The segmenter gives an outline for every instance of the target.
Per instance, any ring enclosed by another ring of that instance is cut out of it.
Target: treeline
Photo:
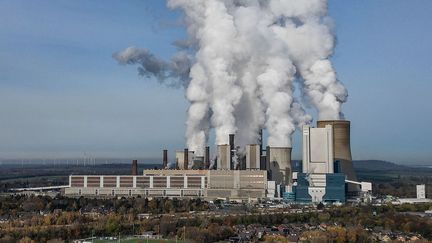
[[[383,170],[377,171],[361,169],[357,171],[356,169],[359,180],[365,181],[369,181],[373,183],[373,194],[379,196],[391,195],[398,197],[416,197],[416,185],[421,184],[426,184],[426,195],[432,195],[432,177],[430,176],[432,171],[431,169],[427,169],[423,170],[417,168],[412,170],[412,168],[407,170],[399,170],[393,171]]]
[[[0,197],[0,216],[9,216],[13,218],[23,213],[40,213],[38,212],[50,213],[55,211],[82,212],[97,212],[102,213],[115,212],[121,214],[125,214],[129,213],[134,214],[148,213],[157,214],[208,210],[208,203],[199,199],[178,199],[158,198],[151,200],[147,198],[110,198],[102,199],[79,197],[81,198],[72,198],[60,196],[53,198],[46,196],[38,196],[16,195],[14,196]]]
[[[416,198],[416,185],[421,184],[426,184],[426,195],[432,195],[432,176],[398,176],[396,180],[392,180],[384,182],[380,182],[373,184],[373,191],[374,195],[390,195],[398,197],[407,198]]]

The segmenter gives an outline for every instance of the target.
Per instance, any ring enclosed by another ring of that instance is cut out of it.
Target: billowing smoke
[[[269,5],[272,12],[281,19],[282,24],[273,26],[274,33],[287,47],[289,55],[297,68],[299,74],[303,80],[303,92],[305,100],[309,101],[318,111],[318,120],[333,119],[340,119],[343,114],[341,114],[341,104],[346,101],[348,95],[344,86],[337,80],[336,75],[329,58],[333,53],[335,43],[335,39],[332,30],[333,23],[327,15],[327,0],[302,0],[296,1],[272,0]]]
[[[145,77],[149,78],[153,76],[160,82],[170,87],[181,87],[179,86],[187,87],[189,83],[189,76],[191,64],[190,57],[184,52],[179,52],[173,56],[171,60],[167,62],[157,57],[146,49],[131,46],[124,50],[113,54],[113,58],[121,64],[139,64],[138,70],[139,74]]]
[[[170,86],[183,86],[186,90],[186,97],[190,102],[186,124],[187,147],[198,155],[202,155],[211,129],[215,130],[217,144],[228,144],[228,134],[235,133],[237,145],[257,143],[260,129],[265,128],[269,135],[268,142],[269,146],[291,146],[291,136],[296,128],[311,122],[312,117],[306,114],[302,102],[317,109],[319,119],[341,119],[341,104],[347,100],[347,91],[337,79],[336,74],[329,59],[333,52],[335,40],[332,30],[333,23],[327,15],[327,0],[205,0],[167,0],[169,9],[182,9],[189,39],[176,41],[175,45],[182,50],[169,61],[165,61],[155,56],[145,49],[130,47],[123,51],[114,54],[114,58],[122,64],[137,64],[139,73],[147,77],[153,76],[160,82]],[[301,97],[294,97],[294,81],[299,81]]]

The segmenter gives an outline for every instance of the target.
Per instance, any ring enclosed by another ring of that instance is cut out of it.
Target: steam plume
[[[318,110],[318,119],[340,119],[343,114],[341,114],[341,104],[346,101],[348,95],[346,90],[342,84],[337,80],[335,72],[329,59],[333,52],[335,40],[332,30],[333,23],[327,15],[327,1],[323,0],[302,0],[294,1],[274,0],[269,2],[271,11],[283,21],[283,25],[274,27],[274,31],[278,38],[286,44],[289,53],[303,80],[303,92],[306,96],[307,100]]]
[[[237,145],[243,145],[257,142],[259,130],[265,127],[269,134],[268,144],[272,146],[291,146],[291,136],[295,129],[310,122],[312,117],[305,113],[302,102],[317,108],[319,119],[341,119],[341,104],[347,100],[347,91],[337,78],[330,60],[335,43],[332,28],[333,23],[327,15],[327,0],[205,0],[167,0],[168,8],[183,10],[188,39],[175,41],[176,46],[189,52],[181,51],[169,61],[165,61],[155,56],[145,49],[130,47],[113,55],[120,64],[138,64],[139,74],[148,77],[153,76],[160,82],[168,86],[183,86],[186,90],[186,97],[190,102],[186,124],[187,147],[197,155],[203,155],[209,132],[212,127],[215,131],[217,144],[228,144],[228,134],[235,133]],[[300,83],[302,97],[295,97],[293,81],[297,79]],[[192,53],[193,57],[185,53]]]
[[[113,54],[113,58],[121,64],[139,64],[138,70],[139,74],[148,78],[154,76],[159,82],[171,87],[181,87],[179,86],[187,87],[189,82],[189,76],[191,61],[187,54],[184,52],[179,52],[168,62],[165,61],[155,56],[146,49],[131,46],[122,51]]]

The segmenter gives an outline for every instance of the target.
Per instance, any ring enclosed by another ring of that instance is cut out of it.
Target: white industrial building
[[[244,170],[145,170],[143,174],[138,176],[126,175],[117,176],[111,175],[71,175],[69,178],[69,187],[65,189],[65,195],[70,196],[104,197],[131,196],[154,197],[200,197],[208,199],[214,199],[221,198],[225,199],[256,200],[260,198],[265,198],[265,194],[267,185],[267,171],[253,170],[248,171]]]
[[[422,185],[416,185],[416,190],[417,198],[420,199],[425,199],[426,197],[426,195],[425,184],[420,184]]]
[[[334,173],[333,140],[333,129],[331,125],[326,125],[325,128],[312,128],[306,124],[303,128],[302,137],[303,138],[302,163],[303,173]]]
[[[346,184],[361,186],[361,190],[360,194],[368,194],[373,190],[370,182],[360,182],[347,180],[347,175],[343,173],[339,163],[334,159],[335,150],[334,145],[335,143],[333,125],[328,124],[323,127],[317,128],[313,128],[307,125],[303,126],[302,132],[303,148],[302,173],[297,173],[295,177],[296,178],[295,187],[295,196],[297,201],[312,202],[317,203],[323,201],[337,201],[342,202],[346,200],[345,190]]]

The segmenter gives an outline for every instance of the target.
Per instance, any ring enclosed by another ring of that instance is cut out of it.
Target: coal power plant
[[[329,18],[326,4],[318,4],[307,1],[272,1],[268,4],[257,1],[238,1],[234,4],[224,1],[200,1],[196,4],[191,4],[187,1],[175,1],[171,8],[183,11],[188,37],[175,43],[185,43],[169,60],[159,57],[146,48],[130,46],[113,54],[113,58],[121,65],[137,65],[139,75],[168,87],[181,89],[189,103],[186,115],[184,148],[174,151],[163,151],[162,170],[144,171],[143,175],[116,179],[115,188],[105,190],[105,180],[114,180],[108,176],[99,178],[101,188],[86,189],[87,178],[71,178],[70,194],[88,193],[92,196],[96,191],[104,194],[179,197],[201,197],[209,199],[219,198],[240,200],[273,199],[304,203],[333,202],[344,202],[353,198],[367,198],[371,189],[370,182],[358,182],[352,163],[350,140],[350,122],[344,119],[342,105],[348,100],[348,91],[338,77],[331,60],[336,42],[332,21],[321,21]],[[296,130],[301,132],[302,142],[301,150],[302,157],[301,168],[292,166],[293,135]],[[312,124],[313,117],[307,113],[309,107],[316,111],[316,128]],[[210,135],[214,135],[214,147],[209,147]],[[222,24],[212,24],[216,18]],[[295,92],[296,86],[301,91]],[[264,142],[263,129],[266,133]]]
[[[168,157],[169,150],[162,150],[162,169],[156,170],[144,170],[143,174],[139,175],[137,170],[138,166],[136,159],[132,163],[132,175],[115,176],[107,175],[70,176],[70,187],[65,189],[65,194],[71,196],[107,197],[112,196],[176,197],[201,197],[208,200],[219,199],[242,200],[276,199],[296,203],[345,202],[351,199],[366,198],[370,195],[372,187],[369,182],[358,182],[352,164],[350,141],[350,122],[345,120],[319,120],[316,128],[308,125],[302,126],[302,166],[293,171],[291,158],[292,148],[279,146],[264,146],[260,140],[261,144],[248,144],[243,148],[236,146],[236,134],[227,134],[228,144],[218,144],[213,158],[211,156],[210,146],[205,146],[204,156],[200,156],[187,148],[175,151],[175,163],[170,163]]]

